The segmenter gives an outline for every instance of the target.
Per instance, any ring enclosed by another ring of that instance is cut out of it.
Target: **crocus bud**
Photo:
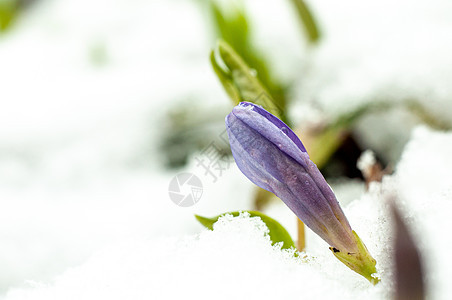
[[[226,118],[226,125],[232,153],[239,169],[256,185],[275,194],[312,230],[330,245],[331,250],[335,256],[350,268],[365,277],[374,284],[379,280],[371,275],[376,272],[376,262],[371,256],[357,234],[353,231],[334,194],[317,167],[310,159],[302,143],[291,129],[284,123],[276,117],[257,105],[246,102],[240,102]]]

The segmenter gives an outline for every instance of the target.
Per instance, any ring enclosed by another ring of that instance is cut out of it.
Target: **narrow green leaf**
[[[283,243],[282,248],[283,249],[295,248],[295,244],[290,235],[284,227],[278,222],[272,218],[260,212],[254,211],[247,211],[251,217],[260,217],[263,222],[265,223],[269,230],[269,236],[273,244],[281,242]],[[230,212],[222,214],[212,218],[208,218],[197,215],[195,215],[196,218],[202,225],[211,230],[213,229],[213,224],[218,221],[219,217],[229,214],[235,217],[240,215],[241,212],[235,211],[237,212]]]
[[[228,43],[239,55],[246,63],[258,72],[260,81],[272,92],[272,88],[274,84],[274,80],[271,80],[270,71],[266,62],[258,51],[253,46],[251,34],[248,23],[248,18],[243,7],[237,3],[228,2],[223,5],[219,5],[216,0],[210,1],[212,18],[214,27],[217,33],[217,38],[221,39]]]
[[[323,131],[317,132],[309,146],[304,145],[309,148],[310,158],[319,168],[323,168],[334,154],[342,144],[346,136],[346,130],[340,127],[327,127]]]
[[[235,105],[242,101],[247,101],[260,105],[270,112],[281,118],[285,119],[282,109],[279,108],[270,94],[259,80],[255,71],[251,69],[234,49],[224,41],[219,40],[216,49],[211,55],[211,62],[215,72],[229,95],[233,100]],[[221,69],[221,65],[225,66],[228,70]]]
[[[234,103],[239,103],[240,101],[240,94],[239,92],[233,83],[231,76],[231,74],[223,70],[219,65],[215,58],[215,54],[214,51],[211,51],[210,58],[211,63],[214,71],[219,79],[225,90],[228,95]]]
[[[0,1],[0,32],[4,31],[9,27],[16,16],[17,12],[17,6],[16,1]]]
[[[274,75],[270,67],[269,62],[265,60],[260,52],[254,47],[249,19],[243,6],[241,1],[229,1],[210,0],[209,3],[212,26],[215,30],[217,37],[228,43],[228,44],[239,56],[257,75],[258,79],[268,92],[264,97],[270,96],[280,111],[285,112],[287,98],[286,100],[287,86],[281,84]],[[228,84],[221,83],[227,88],[226,92],[231,96],[231,90]],[[231,99],[236,103],[236,98]],[[284,118],[283,112],[281,117]]]
[[[406,101],[405,105],[409,111],[410,111],[426,124],[433,128],[437,130],[450,130],[452,127],[451,122],[444,119],[440,118],[436,115],[425,108],[419,101],[415,101],[411,100],[412,101]]]
[[[215,0],[209,1],[211,10],[212,20],[218,36],[230,43],[237,51],[243,55],[244,53],[248,52],[250,44],[250,38],[248,22],[244,9],[239,5],[235,5],[229,2],[224,8],[225,4],[220,6]]]
[[[298,12],[299,17],[311,43],[314,43],[318,41],[320,37],[320,32],[315,20],[309,8],[304,1],[305,0],[292,0],[292,1],[296,8],[297,14]]]

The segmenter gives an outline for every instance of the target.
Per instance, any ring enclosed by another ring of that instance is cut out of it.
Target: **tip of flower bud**
[[[336,257],[343,263],[351,269],[366,278],[370,282],[375,286],[381,280],[375,276],[376,272],[376,260],[371,256],[366,247],[354,230],[352,235],[355,237],[358,251],[354,253],[344,252],[332,247],[329,248]]]
[[[273,141],[272,137],[281,136],[281,132],[284,136],[288,137],[291,142],[295,144],[298,149],[307,154],[306,149],[298,137],[290,128],[290,127],[273,114],[265,110],[262,106],[249,102],[240,102],[226,118],[227,127],[229,128],[231,124],[229,124],[228,118],[232,115],[244,122],[265,137]],[[278,132],[270,131],[270,127],[278,130]]]

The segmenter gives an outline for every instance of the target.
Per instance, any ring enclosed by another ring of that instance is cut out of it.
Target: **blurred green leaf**
[[[370,113],[374,113],[388,110],[398,105],[394,102],[384,101],[373,101],[359,106],[352,110],[348,112],[339,115],[332,123],[329,127],[347,129],[353,126],[355,122],[366,115]]]
[[[10,25],[16,15],[17,11],[17,6],[15,1],[0,1],[0,31],[5,31]]]
[[[281,111],[285,112],[286,106],[286,90],[271,73],[267,63],[253,45],[249,26],[245,12],[243,8],[239,6],[237,1],[233,2],[226,2],[226,5],[219,5],[218,0],[209,0],[210,7],[214,28],[218,37],[227,43],[250,68],[265,88],[266,87],[268,96],[273,99]],[[219,75],[220,80],[225,88],[229,96],[231,96],[231,90],[227,86]],[[212,64],[216,73],[218,74],[215,64]],[[236,102],[235,94],[232,93],[234,102]]]
[[[312,141],[312,142],[309,146],[309,150],[310,158],[320,169],[324,167],[329,160],[341,145],[343,141],[345,136],[343,128],[337,127],[330,127],[318,133]]]
[[[248,53],[248,46],[250,45],[249,28],[246,16],[244,10],[236,6],[229,5],[228,9],[228,13],[223,12],[223,11],[217,3],[218,2],[214,1],[210,1],[211,7],[211,11],[215,24],[216,31],[218,36],[227,41],[235,48],[241,53]]]
[[[247,211],[251,217],[259,217],[265,223],[269,230],[269,236],[273,244],[281,242],[283,243],[282,248],[283,249],[295,248],[295,244],[290,235],[284,227],[278,222],[272,218],[260,212],[254,211]],[[229,214],[235,217],[240,215],[241,212],[228,212],[212,218],[208,218],[197,215],[195,215],[196,218],[202,225],[211,230],[213,230],[213,224],[218,221],[219,217]]]
[[[214,71],[222,84],[225,90],[233,102],[235,104],[239,103],[241,100],[239,91],[238,91],[233,83],[232,76],[221,68],[215,58],[215,54],[214,51],[211,51],[210,58],[211,63]]]
[[[211,107],[206,107],[196,103],[196,96],[188,94],[186,102],[179,102],[171,107],[161,120],[161,137],[158,144],[158,148],[162,156],[161,162],[168,168],[178,168],[184,166],[190,158],[192,153],[206,149],[213,141],[222,154],[230,155],[230,146],[222,141],[218,133],[224,131],[224,116],[228,111],[227,106],[212,111]]]
[[[395,106],[394,102],[374,101],[360,106],[348,112],[341,114],[328,125],[321,129],[302,132],[302,139],[310,155],[310,159],[321,169],[326,166],[326,165],[341,146],[348,134],[352,131],[355,124],[359,119],[371,113],[379,112],[389,110]]]
[[[440,119],[423,106],[422,106],[420,101],[410,100],[403,101],[375,101],[363,104],[348,112],[340,115],[329,127],[336,128],[349,129],[361,118],[371,113],[375,113],[387,111],[397,108],[405,109],[413,114],[426,124],[435,129],[442,130],[447,130],[451,128],[451,123]]]
[[[301,133],[308,136],[302,136],[302,140],[309,152],[311,160],[320,168],[324,167],[342,144],[347,134],[352,131],[354,127],[359,120],[367,115],[374,113],[384,112],[397,108],[406,110],[418,117],[420,121],[437,130],[448,130],[452,128],[451,124],[435,116],[420,104],[419,101],[408,100],[399,102],[389,101],[375,101],[363,104],[348,112],[341,114],[327,126],[320,130],[311,132],[305,130]]]
[[[38,0],[0,0],[0,32],[5,31],[10,28],[13,23],[19,14],[30,6]]]
[[[275,101],[270,94],[256,76],[255,71],[250,68],[234,49],[225,42],[220,40],[218,41],[216,49],[211,54],[211,60],[213,68],[224,88],[233,101],[235,105],[242,101],[247,101],[260,105],[270,112],[286,121],[286,118],[283,110]]]
[[[423,107],[419,101],[406,101],[405,105],[408,109],[411,112],[415,115],[426,124],[433,128],[437,130],[449,130],[452,128],[450,120],[447,121],[438,117],[438,116],[434,114],[429,111],[424,107]]]
[[[257,71],[261,80],[266,84],[270,83],[269,73],[267,65],[254,48],[251,41],[251,36],[247,19],[243,8],[242,8],[232,4],[227,5],[227,9],[223,9],[218,5],[216,0],[210,1],[213,20],[215,29],[217,33],[217,37],[225,41],[251,66]]]
[[[308,37],[308,40],[312,43],[314,43],[318,41],[320,37],[320,32],[316,22],[309,8],[306,3],[302,0],[292,0],[292,1],[296,8],[297,13],[302,24]]]

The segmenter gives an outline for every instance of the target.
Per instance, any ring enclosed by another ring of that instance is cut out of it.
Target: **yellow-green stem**
[[[305,231],[305,226],[303,222],[299,219],[297,218],[298,237],[297,242],[297,247],[299,251],[303,251],[304,250],[306,246]]]

